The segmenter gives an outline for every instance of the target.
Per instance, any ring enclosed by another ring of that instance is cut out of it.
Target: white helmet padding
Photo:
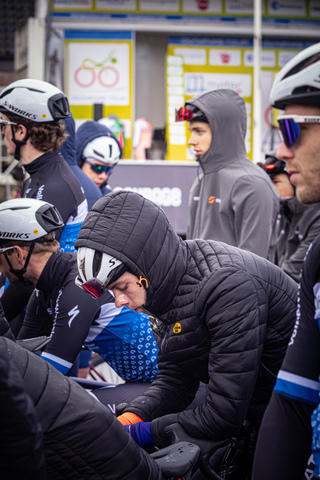
[[[107,136],[101,136],[94,139],[88,143],[84,149],[82,154],[85,159],[92,159],[97,160],[106,164],[116,165],[119,160],[121,155],[121,151],[118,142],[114,138]]]
[[[320,86],[319,82],[320,74],[320,42],[303,50],[295,56],[280,70],[275,79],[270,93],[269,102],[273,107],[284,110],[287,104],[296,104],[320,106]]]
[[[87,247],[81,247],[78,249],[77,258],[79,275],[83,283],[87,283],[91,280],[97,280],[103,288],[105,288],[120,277],[127,269],[122,262],[111,256],[105,253],[99,252]]]
[[[64,224],[59,211],[50,203],[35,199],[29,198],[18,198],[6,201],[0,204],[0,240],[9,240],[30,241],[37,240],[46,235],[52,231],[62,228]]]
[[[2,90],[0,94],[0,111],[6,114],[14,114],[25,118],[37,123],[50,122],[56,121],[67,118],[71,116],[68,100],[64,93],[50,83],[34,79],[22,79],[12,83]]]

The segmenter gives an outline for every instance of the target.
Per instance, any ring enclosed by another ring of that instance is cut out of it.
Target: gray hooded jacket
[[[145,421],[151,421],[151,431],[158,447],[168,442],[164,427],[179,422],[190,436],[199,438],[226,439],[238,432],[245,418],[252,420],[260,420],[270,398],[276,375],[281,365],[295,320],[297,284],[279,268],[261,257],[220,242],[200,240],[183,241],[174,231],[163,211],[152,202],[133,192],[122,191],[111,193],[96,202],[84,221],[75,247],[88,247],[113,256],[123,262],[130,272],[146,279],[146,309],[156,316],[153,331],[159,347],[158,362],[159,371],[157,378],[143,396],[132,402],[126,409],[137,414]],[[200,381],[208,384],[208,397],[204,404],[192,410],[185,410],[193,399]]]
[[[222,89],[203,93],[191,99],[188,103],[196,106],[207,116],[212,133],[212,141],[210,149],[198,159],[202,172],[195,180],[190,192],[190,220],[187,238],[192,239],[198,238],[218,240],[242,248],[268,259],[275,244],[275,228],[279,206],[279,199],[276,191],[266,173],[246,157],[245,142],[247,116],[244,100],[232,90]]]

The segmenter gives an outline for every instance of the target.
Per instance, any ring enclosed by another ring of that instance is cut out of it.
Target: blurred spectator
[[[110,130],[111,130],[117,139],[119,143],[121,148],[124,148],[126,144],[125,131],[123,123],[119,120],[118,116],[110,114],[109,117],[102,118],[98,120],[98,124],[99,123],[105,126]]]
[[[134,127],[133,139],[134,157],[135,160],[145,160],[150,158],[149,154],[152,144],[152,131],[153,131],[151,123],[142,117],[140,117],[134,121]]]

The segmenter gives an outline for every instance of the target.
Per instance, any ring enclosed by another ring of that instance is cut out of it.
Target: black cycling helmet
[[[265,156],[265,162],[262,166],[263,170],[271,177],[281,174],[285,174],[289,177],[286,167],[286,162],[281,160],[277,159],[275,155],[271,153],[267,153]]]
[[[186,102],[184,106],[175,111],[175,120],[176,122],[185,121],[199,121],[209,123],[207,118],[203,112],[197,107],[194,105],[190,103]]]

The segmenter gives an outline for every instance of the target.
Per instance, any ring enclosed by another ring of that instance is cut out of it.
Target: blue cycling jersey
[[[100,299],[95,299],[75,285],[75,278],[77,274],[77,262],[75,253],[60,252],[51,255],[40,277],[28,304],[23,326],[19,333],[19,338],[29,338],[41,335],[50,335],[51,339],[42,355],[44,359],[51,363],[62,373],[68,373],[83,345],[100,355],[115,371],[123,380],[130,381],[149,382],[155,379],[158,371],[157,366],[157,357],[158,349],[152,331],[148,316],[131,310],[126,307],[120,308],[115,307],[113,296],[107,291]]]

